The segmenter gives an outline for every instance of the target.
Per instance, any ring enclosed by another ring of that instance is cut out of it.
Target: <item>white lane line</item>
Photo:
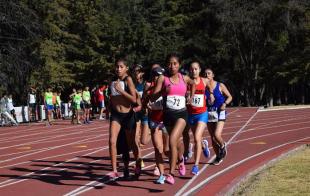
[[[45,135],[43,136],[39,136],[35,138],[33,137],[30,138],[16,139],[9,140],[9,139],[0,143],[1,145],[5,145],[5,143],[15,142],[19,142],[19,143],[26,140],[26,141],[33,140],[38,140],[44,138],[51,138],[55,137],[55,134],[60,134],[58,133],[51,133],[53,134],[49,134],[49,136]],[[96,129],[97,128],[108,128],[108,126],[100,126],[100,127],[95,127],[86,129],[70,130],[66,132],[62,132],[62,135],[63,133],[65,137],[66,134],[71,134],[73,132],[75,133],[79,131],[79,132],[83,131],[92,130],[96,130]],[[103,130],[104,132],[108,132],[108,130]],[[102,130],[97,130],[97,131],[103,132],[102,131]]]
[[[73,131],[79,131],[84,130],[90,128],[96,128],[92,126],[93,127],[84,128],[86,127],[80,126],[73,127],[69,126],[71,127],[64,127],[55,129],[47,130],[40,130],[40,132],[38,132],[27,134],[19,134],[18,136],[3,138],[1,138],[0,143],[1,145],[4,141],[4,143],[8,141],[20,141],[17,139],[29,139],[29,136],[32,140],[34,137],[34,136],[38,136],[38,138],[40,138],[47,137],[59,132],[65,134],[65,133],[69,133]],[[97,127],[108,127],[108,125],[104,124],[106,125],[96,126]],[[62,131],[65,130],[67,131]]]
[[[38,144],[47,144],[53,142],[57,142],[69,140],[83,138],[91,136],[98,135],[98,133],[90,135],[88,135],[86,137],[86,135],[78,137],[69,138],[57,139],[58,137],[48,138],[51,139],[56,139],[56,140],[39,141],[32,142],[30,143],[26,143],[22,145],[14,146],[11,147],[14,148],[12,147],[24,146]],[[100,135],[105,136],[109,134],[110,133],[105,133],[107,134],[102,134]],[[73,134],[74,136],[76,133]],[[2,154],[0,157],[3,156]],[[98,131],[93,131],[96,132]],[[68,136],[68,135],[64,135],[67,136]],[[71,135],[70,133],[69,136],[70,135]]]
[[[259,122],[262,120],[261,118],[259,119],[253,120],[251,124],[253,126],[259,125],[260,126],[262,125],[273,124],[277,122],[282,122],[295,120],[304,119],[309,119],[310,117],[310,115],[307,115],[303,114],[305,115],[300,115],[292,117],[292,115],[287,115],[292,118],[288,119],[287,118],[289,117],[285,117],[285,119],[286,120],[279,120],[284,118],[283,116],[279,117],[279,115],[277,119],[277,117],[272,118],[268,118],[269,120],[271,119],[274,121],[270,123],[270,121],[266,122],[264,122],[264,119],[263,122]],[[226,129],[233,128],[240,127],[238,126],[229,126],[234,122],[228,122],[229,125],[224,128]],[[239,122],[243,122],[245,121],[241,121]]]
[[[114,181],[118,178],[114,179],[108,179],[103,182],[99,182],[102,180],[108,177],[106,176],[99,178],[95,181],[92,181],[86,184],[85,185],[78,188],[64,195],[65,196],[73,196],[81,194],[86,192],[94,188],[99,186],[103,186],[103,185],[112,181]],[[141,158],[145,158],[153,154],[155,152],[151,152],[146,155],[145,155]],[[152,164],[152,165],[147,166],[143,168],[143,170],[151,167],[155,165],[156,164]],[[131,162],[130,165],[134,164],[136,162]]]
[[[203,172],[209,165],[210,164],[205,164],[201,169],[198,175],[196,175],[193,177],[180,189],[179,190],[175,195],[175,196],[179,196],[183,195],[182,193],[194,182],[199,175],[203,173]],[[234,134],[226,144],[228,146],[233,139],[247,126],[256,115],[258,113],[258,109],[243,126]],[[211,159],[210,161],[212,162],[214,160],[216,156],[214,155]]]
[[[64,163],[69,163],[76,160],[81,159],[80,157],[88,156],[92,154],[94,154],[100,151],[105,150],[109,148],[108,146],[104,146],[93,152],[77,157],[76,157],[60,163],[52,165],[53,166],[46,167],[37,171],[26,174],[22,176],[20,176],[16,179],[12,179],[4,181],[0,183],[0,188],[1,188],[12,185],[29,180],[31,179],[26,179],[18,180],[19,179],[29,176],[33,174],[39,173],[40,175],[38,176],[42,176],[55,173],[62,171],[68,170],[70,167],[69,165],[69,168],[64,168],[59,170],[55,170],[51,172],[47,172],[43,174],[40,172],[43,171],[50,169],[54,167],[56,167],[66,164]],[[91,163],[98,162],[102,160],[95,160],[90,162]],[[151,149],[152,148],[148,148],[141,150],[143,151]],[[80,166],[84,164],[80,164],[76,166]],[[129,165],[131,165],[135,162],[133,162]],[[149,155],[145,155],[145,157],[147,156]],[[39,159],[42,160],[44,159]],[[17,181],[16,181],[13,180],[17,180]]]
[[[93,139],[97,138],[102,136],[103,135],[100,135],[86,139],[81,140],[70,143],[65,144],[57,146],[51,147],[49,147],[46,149],[35,152],[20,156],[5,160],[1,160],[0,163],[8,162],[14,160],[24,157],[25,157],[36,154],[47,151],[56,149],[67,146],[82,142],[83,142]]]
[[[293,107],[295,106],[291,107],[284,107],[276,108],[278,107],[264,109],[260,109],[261,112],[275,111],[279,111],[292,110],[302,110],[300,109],[305,110],[310,109],[310,106],[308,105],[304,105],[306,106]]]
[[[85,130],[78,131],[76,132],[72,132],[61,135],[52,136],[47,138],[34,141],[24,143],[20,144],[13,145],[11,146],[1,147],[0,150],[11,148],[13,148],[21,146],[34,144],[39,143],[43,141],[47,141],[51,139],[59,138],[67,136],[79,134],[90,131],[102,128],[105,126],[102,127],[97,127]]]
[[[86,184],[85,185],[73,190],[70,192],[64,195],[65,196],[75,196],[86,192],[94,188],[95,187],[104,185],[106,183],[111,181],[112,180],[108,180],[102,183],[98,182],[101,180],[105,178],[106,177],[103,177],[96,180],[97,181],[92,181]],[[145,158],[147,156],[148,156],[154,153],[155,152],[152,152],[142,157]],[[231,114],[238,111],[240,109],[237,109],[233,111],[228,114]],[[91,186],[93,187],[88,187]],[[153,165],[155,165],[154,163]],[[145,168],[147,168],[146,166]],[[99,184],[96,184],[97,183]]]
[[[36,159],[39,160],[45,160],[49,159],[56,158],[64,156],[71,155],[82,152],[86,151],[95,150],[100,148],[102,147],[97,147],[95,148],[87,149],[78,151],[74,151],[69,153],[60,154],[47,157]],[[9,165],[5,165],[0,167],[1,168],[7,168],[20,165],[27,164],[27,163],[31,163],[34,161],[24,161],[26,162],[21,162]]]
[[[247,161],[252,159],[269,152],[276,149],[280,148],[284,146],[298,142],[304,140],[309,139],[310,137],[305,137],[307,138],[304,138],[289,142],[283,144],[270,148],[269,149],[256,154],[248,157],[224,169],[219,172],[216,173],[207,178],[195,186],[187,192],[186,192],[181,195],[185,196],[189,195],[194,194],[194,192],[198,190],[198,189],[206,184],[211,180],[216,177],[237,166]]]
[[[10,137],[4,138],[2,137],[0,140],[0,142],[6,141],[10,139],[10,140],[15,139],[22,138],[30,136],[42,135],[43,136],[57,132],[61,130],[65,130],[69,129],[68,132],[69,132],[73,130],[80,130],[85,129],[84,125],[80,125],[82,126],[72,126],[62,127],[54,129],[51,128],[53,127],[46,127],[46,129],[41,128],[40,132],[35,132],[27,134],[26,135],[20,134],[17,136]],[[108,124],[100,124],[100,127],[104,126],[108,126]],[[25,131],[21,131],[19,132],[23,132]],[[97,126],[99,126],[98,124]],[[92,125],[91,127],[93,127]]]
[[[268,134],[261,135],[253,137],[250,137],[245,139],[241,139],[231,143],[232,144],[233,144],[246,141],[259,138],[269,136],[280,134],[291,132],[300,131],[305,129],[309,129],[310,131],[310,127],[303,127],[301,128],[296,128],[283,131],[275,132]]]
[[[49,147],[44,147],[46,148],[41,148],[29,150],[22,151],[13,153],[0,155],[0,157],[5,157],[15,155],[21,154],[28,153],[36,151],[43,150],[49,148]],[[74,140],[79,139],[86,138],[94,136],[98,136],[98,134],[93,134],[95,135],[90,135],[86,136],[73,138],[67,139],[56,140],[59,141],[72,140],[72,139]],[[108,140],[108,137],[105,137],[107,138],[95,140],[89,141],[88,140],[87,144],[95,142],[100,141]],[[55,142],[55,140],[54,140],[50,141],[44,143]],[[105,136],[109,134],[107,134],[102,134],[102,136]],[[51,147],[53,146],[49,146]]]
[[[35,129],[29,128],[31,129],[22,129],[23,127],[17,127],[19,128],[17,129],[21,129],[23,130],[17,131],[14,130],[18,130],[16,129],[12,130],[12,129],[7,130],[7,132],[5,133],[1,133],[0,136],[10,135],[14,134],[12,135],[19,134],[25,132],[35,131],[39,129],[42,129],[42,127],[35,127]]]
[[[38,171],[29,173],[19,177],[17,179],[13,179],[7,180],[3,182],[0,183],[0,188],[1,188],[15,184],[28,180],[30,179],[26,179],[18,180],[19,179],[24,178],[31,175],[41,171],[44,171],[49,169],[55,167],[62,165],[65,163],[67,163],[78,159],[80,159],[76,157],[61,163],[56,164],[52,165],[54,166],[46,167]],[[96,153],[109,147],[104,147],[100,149],[90,153],[83,155],[84,156],[88,156],[92,154]]]
[[[260,123],[260,125],[254,127],[247,130],[255,129],[259,129],[263,128],[267,127],[265,128],[271,128],[268,126],[284,122],[299,120],[306,119],[310,119],[310,117],[304,117],[302,118],[287,119],[285,120],[275,121],[267,123]],[[276,125],[279,126],[284,126],[289,125],[300,124],[309,123],[309,121],[302,121],[304,122],[299,122],[286,124]],[[251,124],[254,125],[254,124],[255,123]],[[275,127],[274,125],[273,127]]]
[[[241,133],[252,132],[250,131],[265,130],[270,131],[270,129],[274,128],[278,128],[282,127],[286,128],[287,126],[296,125],[305,124],[309,124],[310,122],[309,120],[308,122],[296,123],[292,123],[286,124],[276,125],[268,127],[260,127],[260,126],[258,127],[247,129]]]
[[[64,127],[55,129],[47,130],[49,129],[45,130],[40,131],[42,132],[37,132],[29,134],[16,136],[12,137],[4,138],[1,139],[0,142],[5,141],[7,141],[9,139],[16,139],[30,136],[41,135],[57,132],[60,130],[73,129],[75,128],[78,129],[82,129],[82,126],[74,126],[76,127],[71,126],[69,127]],[[68,130],[70,131],[72,130]]]

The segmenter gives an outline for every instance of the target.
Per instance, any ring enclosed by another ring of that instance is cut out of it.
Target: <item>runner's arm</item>
[[[188,87],[189,85],[190,91],[189,90],[190,94],[188,98],[188,103],[194,95],[195,94],[196,86],[194,80],[193,81],[190,77],[186,76],[183,76],[185,81],[187,84]]]
[[[229,103],[231,103],[232,99],[232,97],[226,86],[222,83],[220,83],[220,90],[222,93],[226,98],[226,99],[222,106],[220,106],[222,107],[220,108],[224,110]]]
[[[202,78],[204,82],[206,87],[210,94],[210,103],[213,104],[215,100],[215,99],[212,87],[211,86],[210,80],[207,78]]]
[[[148,101],[154,102],[155,101],[161,96],[162,96],[162,89],[164,81],[164,76],[162,75],[160,75],[156,82],[155,86],[154,91],[152,94],[148,95],[146,100],[145,101],[147,105]]]

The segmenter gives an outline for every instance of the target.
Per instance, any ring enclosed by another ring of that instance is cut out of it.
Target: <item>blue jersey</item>
[[[221,92],[219,88],[220,87],[220,83],[218,81],[215,88],[213,91],[213,92],[215,99],[214,103],[211,105],[208,100],[207,103],[208,112],[209,111],[219,111],[220,108],[225,101],[225,98]],[[207,100],[211,99],[210,98],[210,94],[208,90],[205,91],[205,92]]]

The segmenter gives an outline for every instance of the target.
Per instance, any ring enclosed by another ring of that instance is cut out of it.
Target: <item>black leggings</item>
[[[121,113],[116,111],[112,109],[111,114],[110,122],[115,121],[116,121],[120,124],[122,129],[127,130],[131,130],[135,129],[136,123],[135,113],[132,111],[131,111],[127,113]]]

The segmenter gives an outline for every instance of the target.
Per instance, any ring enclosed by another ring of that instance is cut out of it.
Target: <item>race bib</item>
[[[160,97],[154,102],[150,103],[150,106],[152,110],[163,110],[163,99],[164,98]]]
[[[202,94],[196,94],[192,97],[191,104],[192,106],[197,107],[203,107],[204,105],[204,95]]]
[[[218,113],[217,111],[216,111],[209,111],[208,114],[208,122],[218,122],[218,116],[219,118]]]
[[[167,96],[167,99],[166,104],[167,108],[175,110],[177,110],[185,108],[186,104],[186,101],[184,96],[176,96],[178,95],[170,96],[171,95]]]
[[[220,111],[219,113],[216,111],[209,111],[208,114],[208,122],[218,122],[220,120],[226,120],[226,112],[224,111]]]
[[[224,111],[220,111],[219,116],[219,118],[217,119],[222,120],[226,120],[226,112]]]
[[[114,85],[115,87],[116,81],[115,81],[113,82],[112,83],[110,87],[111,91],[111,96],[113,96],[122,95],[115,89]],[[124,81],[120,81],[119,83],[122,89],[124,90],[125,89],[125,85]]]

